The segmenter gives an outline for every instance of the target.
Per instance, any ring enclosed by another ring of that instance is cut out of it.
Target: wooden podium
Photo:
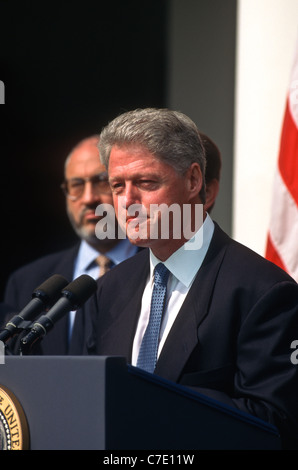
[[[231,408],[186,388],[126,365],[124,358],[119,357],[49,356],[6,356],[4,364],[0,364],[0,392],[2,387],[13,393],[24,412],[28,426],[30,440],[28,445],[31,450],[92,450],[97,449],[120,450],[127,449],[134,450],[143,449],[165,450],[250,449],[280,449],[280,439],[274,427],[254,417]],[[0,394],[0,414],[8,413],[10,407],[1,408],[1,392]]]

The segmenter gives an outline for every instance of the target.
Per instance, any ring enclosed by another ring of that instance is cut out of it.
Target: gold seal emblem
[[[0,450],[25,450],[29,449],[29,430],[27,420],[23,409],[14,394],[4,386],[0,385]]]

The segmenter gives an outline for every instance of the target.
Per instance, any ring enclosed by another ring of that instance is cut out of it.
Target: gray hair
[[[170,165],[180,174],[185,174],[190,165],[195,162],[199,164],[203,177],[203,182],[205,179],[205,173],[206,161],[204,148],[197,127],[191,119],[181,112],[164,109],[147,108],[145,109],[138,109],[124,113],[117,117],[106,126],[101,132],[98,146],[102,163],[108,169],[110,153],[113,145],[124,147],[128,145],[140,146],[145,148],[158,159]],[[205,184],[204,182],[200,195],[204,203],[205,200]]]

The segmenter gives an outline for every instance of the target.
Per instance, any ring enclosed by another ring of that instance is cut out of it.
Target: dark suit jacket
[[[231,239],[216,225],[209,250],[169,334],[157,363],[155,373],[173,382],[196,388],[201,392],[222,402],[254,415],[277,426],[288,446],[291,438],[298,434],[298,368],[290,362],[291,341],[298,338],[298,284],[283,271],[247,248]],[[130,364],[134,336],[140,311],[142,295],[149,270],[149,252],[145,250],[132,258],[120,264],[98,281],[98,289],[96,295],[85,306],[85,329],[86,339],[85,352],[91,354],[124,356]]]
[[[63,276],[70,282],[72,281],[75,260],[79,247],[79,243],[74,247],[42,257],[25,266],[18,269],[9,277],[6,288],[4,300],[12,309],[15,313],[11,317],[16,313],[19,313],[27,304],[31,299],[33,291],[53,274],[59,274]],[[68,353],[67,335],[68,331],[68,316],[66,315],[58,322],[48,335],[44,337],[39,347],[34,350],[34,354],[59,355],[64,355]],[[74,353],[76,350],[76,346],[74,343],[72,346]]]

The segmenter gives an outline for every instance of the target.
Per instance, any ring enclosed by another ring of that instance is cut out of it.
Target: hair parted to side
[[[157,158],[170,165],[180,174],[184,174],[192,163],[196,162],[199,164],[204,180],[206,163],[204,148],[199,133],[198,128],[190,118],[181,112],[165,109],[145,108],[126,112],[120,115],[104,127],[100,135],[99,146],[100,157],[103,164],[108,169],[110,153],[113,145],[123,147],[131,145],[144,147]],[[204,182],[200,195],[203,201],[205,200],[205,184]]]

